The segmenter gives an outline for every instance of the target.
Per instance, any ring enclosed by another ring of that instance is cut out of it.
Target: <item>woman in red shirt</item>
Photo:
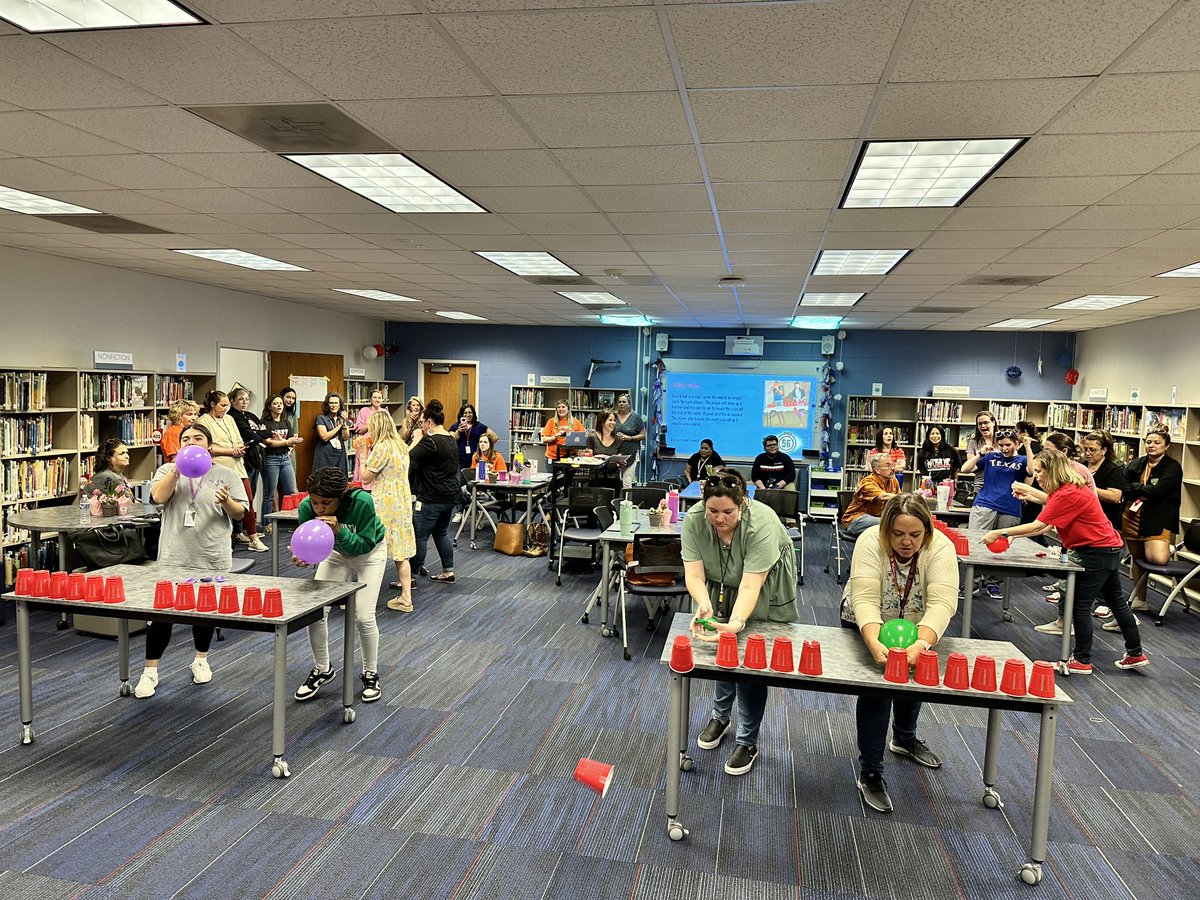
[[[1057,449],[1045,449],[1034,458],[1032,468],[1035,479],[1045,495],[1045,506],[1032,523],[987,532],[982,541],[989,544],[1001,537],[1036,536],[1056,527],[1062,546],[1069,551],[1071,561],[1083,566],[1084,571],[1077,576],[1073,617],[1075,651],[1068,665],[1071,674],[1088,675],[1092,673],[1091,653],[1093,637],[1092,605],[1102,598],[1115,617],[1125,641],[1126,655],[1115,663],[1121,669],[1141,668],[1150,663],[1143,651],[1137,623],[1121,585],[1118,565],[1123,545],[1122,538],[1103,511],[1093,488],[1088,488],[1067,457]],[[1021,482],[1015,482],[1012,491],[1018,499],[1029,499],[1041,493]]]

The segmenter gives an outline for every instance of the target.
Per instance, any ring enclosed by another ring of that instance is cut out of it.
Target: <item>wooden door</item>
[[[328,391],[345,395],[343,355],[283,352],[273,351],[269,355],[269,382],[272,393],[276,393],[288,386],[290,375],[323,376],[328,379]],[[312,467],[312,461],[316,439],[315,420],[321,413],[321,402],[299,400],[297,432],[305,440],[296,447],[295,464],[299,489],[303,491]]]
[[[441,401],[445,409],[447,424],[452,423],[461,405],[468,403],[477,404],[476,393],[477,366],[472,363],[451,363],[449,373],[434,373],[431,367],[438,364],[425,362],[423,366],[423,401],[427,402],[431,399],[437,399]]]

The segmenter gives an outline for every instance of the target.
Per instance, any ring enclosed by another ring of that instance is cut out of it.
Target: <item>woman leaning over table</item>
[[[387,550],[396,567],[397,579],[388,586],[400,590],[401,596],[388,601],[388,609],[413,613],[410,560],[416,550],[413,520],[413,499],[409,482],[409,450],[398,434],[394,420],[388,412],[382,410],[373,414],[368,421],[368,433],[372,442],[372,450],[362,469],[363,487],[371,487],[377,515],[385,526]]]
[[[762,503],[748,498],[744,480],[736,471],[725,471],[704,478],[702,493],[704,515],[685,515],[681,535],[686,585],[693,604],[692,638],[715,643],[721,632],[740,633],[752,622],[796,622],[797,576],[794,546],[774,510]],[[703,749],[716,749],[730,727],[733,704],[737,698],[738,714],[734,751],[723,768],[728,775],[743,775],[751,769],[758,755],[758,736],[767,701],[767,687],[759,683],[715,681],[712,718],[697,737],[697,745]],[[697,621],[715,617],[711,631]]]
[[[166,463],[157,470],[151,481],[150,498],[162,507],[158,562],[162,566],[178,566],[201,572],[228,572],[232,565],[231,535],[232,523],[245,516],[248,500],[240,479],[232,478],[226,468],[214,466],[199,478],[181,476],[174,463]],[[153,696],[159,681],[159,663],[170,641],[172,624],[151,620],[147,629],[144,669],[133,694],[141,700]],[[211,682],[212,672],[207,659],[215,627],[193,625],[193,637],[196,654],[190,667],[194,684]],[[197,446],[211,453],[211,435],[204,425],[197,423],[185,427],[181,434],[181,446]]]
[[[915,666],[921,650],[936,646],[956,610],[959,581],[957,558],[951,541],[933,528],[930,513],[923,496],[906,493],[894,496],[884,507],[880,524],[864,531],[857,541],[842,604],[842,626],[858,630],[872,658],[881,665],[887,662],[888,649],[878,639],[883,622],[903,617],[917,626],[918,638],[907,650],[909,666]],[[927,768],[939,769],[942,760],[916,735],[921,702],[877,696],[859,696],[856,707],[860,771],[858,787],[867,806],[886,814],[893,809],[883,776],[883,755],[890,718],[893,736],[887,748]]]
[[[215,464],[229,470],[230,477],[242,482],[244,495],[248,498],[252,497],[243,460],[246,450],[236,423],[228,413],[230,406],[230,399],[223,391],[210,391],[205,398],[203,415],[197,420],[197,424],[203,425],[211,437],[209,449]],[[258,537],[256,520],[252,505],[248,501],[244,516],[238,517],[245,529],[237,537],[239,543],[247,544],[252,551],[265,552],[269,549]]]
[[[1032,464],[1034,477],[1040,490],[1019,482],[1013,486],[1014,495],[1035,500],[1043,496],[1045,505],[1033,523],[989,531],[983,538],[983,543],[991,543],[1001,537],[1034,536],[1055,528],[1070,560],[1085,569],[1077,577],[1073,611],[1074,653],[1068,664],[1070,674],[1092,675],[1092,605],[1101,598],[1111,610],[1124,637],[1126,655],[1115,663],[1119,669],[1143,668],[1149,661],[1143,652],[1137,622],[1130,609],[1121,584],[1119,563],[1123,545],[1121,537],[1104,514],[1094,489],[1087,487],[1066,456],[1056,449],[1045,449],[1035,457]],[[1062,607],[1056,630],[1038,627],[1043,633],[1062,634]]]

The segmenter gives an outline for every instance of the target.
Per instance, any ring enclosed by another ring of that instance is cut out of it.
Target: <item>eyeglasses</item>
[[[722,485],[728,488],[737,488],[741,487],[743,483],[737,476],[728,474],[715,473],[705,478],[705,483],[706,487],[715,488]]]
[[[768,450],[773,449],[777,449],[779,445],[776,443],[769,443],[764,445],[764,448]]]

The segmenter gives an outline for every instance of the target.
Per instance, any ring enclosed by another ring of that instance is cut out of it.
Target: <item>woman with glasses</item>
[[[620,453],[628,458],[621,473],[622,484],[623,488],[633,487],[641,445],[646,437],[646,424],[642,417],[632,409],[630,397],[627,393],[621,393],[616,400],[616,431],[622,438]]]
[[[347,445],[351,437],[351,424],[341,396],[336,393],[328,393],[323,400],[321,414],[313,421],[318,440],[315,445],[312,463],[313,471],[322,468],[334,468],[349,476]]]
[[[737,634],[746,629],[748,623],[797,621],[796,594],[797,576],[795,554],[790,537],[773,509],[747,497],[746,484],[738,473],[727,471],[708,476],[703,483],[702,498],[704,515],[685,515],[681,535],[686,587],[693,603],[692,637],[698,640],[715,643],[722,632]],[[758,737],[767,701],[767,687],[761,684],[715,681],[712,718],[697,738],[698,747],[715,750],[731,727],[733,703],[737,697],[738,713],[734,751],[723,768],[728,775],[741,775],[750,771],[758,755]],[[700,620],[713,620],[709,629]]]

